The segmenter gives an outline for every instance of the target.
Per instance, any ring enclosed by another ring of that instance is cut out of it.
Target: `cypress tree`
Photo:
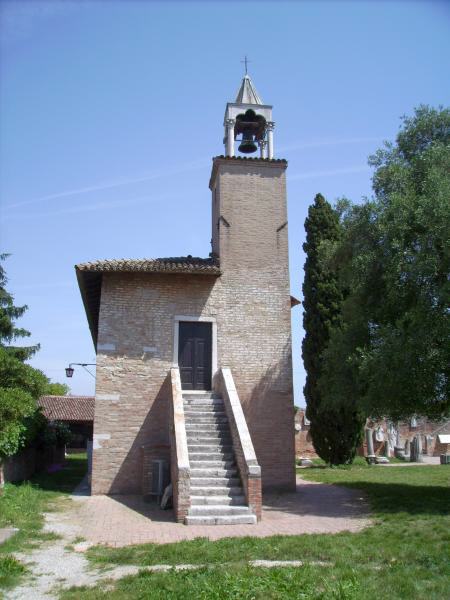
[[[337,271],[329,266],[323,255],[325,247],[333,244],[340,239],[340,224],[338,214],[321,194],[317,194],[313,205],[309,206],[308,216],[305,222],[306,238],[303,248],[306,254],[303,294],[304,317],[303,322],[305,333],[302,345],[302,352],[306,373],[306,381],[304,392],[307,405],[306,415],[310,422],[310,432],[315,449],[319,456],[329,464],[344,464],[352,461],[362,434],[362,418],[351,404],[340,406],[326,402],[319,386],[319,379],[323,370],[323,353],[326,348],[333,328],[339,328],[342,299],[342,292]]]

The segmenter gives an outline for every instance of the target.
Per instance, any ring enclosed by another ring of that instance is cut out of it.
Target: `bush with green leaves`
[[[1,263],[7,258],[7,254],[0,254],[0,261],[0,486],[3,485],[3,462],[6,457],[14,455],[27,444],[33,443],[37,436],[44,431],[47,426],[45,418],[38,410],[36,401],[40,396],[50,393],[56,389],[59,393],[68,391],[67,385],[59,384],[52,384],[46,376],[39,370],[23,362],[28,359],[39,349],[39,345],[27,346],[17,346],[13,343],[18,339],[31,336],[29,331],[16,327],[15,321],[22,316],[27,309],[26,305],[19,307],[15,306],[13,297],[6,289],[7,279],[5,271]],[[57,439],[65,439],[65,433],[58,429]]]

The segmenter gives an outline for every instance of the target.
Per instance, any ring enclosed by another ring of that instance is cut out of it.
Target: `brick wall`
[[[442,443],[438,441],[436,441],[434,447],[433,456],[437,457],[443,454],[447,454],[450,453],[450,444]]]
[[[174,317],[180,315],[215,318],[217,325],[217,346],[218,366],[231,367],[262,473],[263,488],[295,489],[291,331],[284,163],[273,161],[234,161],[215,159],[211,184],[213,195],[213,247],[220,257],[223,274],[218,278],[202,275],[174,275],[127,273],[105,273],[103,277],[98,342],[92,493],[140,493],[142,473],[141,445],[149,444],[169,444],[169,404],[168,372],[173,363]]]
[[[220,257],[225,304],[223,308],[227,334],[219,337],[219,352],[222,366],[230,367],[243,408],[262,473],[263,488],[295,489],[293,407],[290,298],[285,163],[277,161],[214,159],[210,186],[213,192],[213,249]]]
[[[300,429],[296,428],[295,433],[295,454],[296,458],[317,458],[318,456],[313,445],[309,425],[305,424],[305,409],[299,409],[295,415],[295,425],[300,427]]]

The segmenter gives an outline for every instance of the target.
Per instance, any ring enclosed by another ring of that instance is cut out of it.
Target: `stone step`
[[[234,453],[216,451],[214,452],[195,452],[189,451],[189,460],[196,461],[196,460],[227,461],[234,460]]]
[[[192,414],[211,414],[222,413],[226,414],[223,404],[210,404],[212,405],[204,404],[196,405],[188,404],[184,404],[184,412]]]
[[[193,437],[188,436],[187,439],[188,446],[191,445],[209,445],[217,447],[219,445],[231,446],[233,445],[231,437],[214,437],[192,436]]]
[[[226,413],[223,405],[216,405],[218,404],[210,405],[204,405],[206,404],[198,405],[192,405],[184,405],[184,413],[195,416],[196,414],[214,415],[218,413]]]
[[[235,505],[194,505],[196,506],[191,506],[188,512],[188,516],[201,515],[209,515],[220,516],[235,515],[252,514],[252,513],[248,507],[244,505],[237,506]]]
[[[207,411],[197,411],[185,410],[184,413],[186,422],[188,420],[200,418],[206,418],[209,420],[216,418],[228,418],[224,411],[213,411],[215,410]]]
[[[201,397],[214,398],[221,398],[220,394],[214,391],[194,390],[184,390],[183,392],[182,390],[182,395],[183,399],[190,398],[197,398]]]
[[[191,481],[191,497],[208,496],[214,496],[227,497],[231,498],[243,496],[244,494],[242,486],[225,487],[227,486],[201,486],[193,485]]]
[[[188,449],[192,449],[197,446],[202,448],[200,451],[204,452],[209,446],[211,449],[224,448],[228,448],[228,452],[232,452],[233,445],[231,437],[220,437],[216,438],[207,438],[203,441],[199,441],[194,438],[187,438]]]
[[[204,477],[237,477],[238,473],[236,468],[227,469],[215,468],[191,468],[190,472],[191,474],[191,478]]]
[[[227,414],[222,405],[213,405],[209,406],[205,405],[197,405],[193,406],[189,405],[184,405],[184,411],[185,415],[200,416],[204,415],[205,416],[217,415],[226,416]]]
[[[197,407],[201,406],[210,407],[223,407],[224,404],[222,399],[216,398],[209,399],[205,398],[191,398],[188,400],[184,399],[183,403],[185,408],[192,407]]]
[[[185,517],[185,525],[226,525],[249,524],[257,524],[256,516],[252,514],[245,515],[212,516],[203,516],[197,515],[191,516],[189,515]]]
[[[206,416],[203,415],[199,416],[187,416],[185,413],[185,420],[186,424],[193,424],[191,423],[200,424],[217,424],[228,423],[228,418],[225,416],[218,416],[214,415]]]
[[[200,496],[191,496],[191,506],[216,505],[245,505],[246,500],[244,495],[224,496],[216,495],[204,496],[198,495]]]
[[[240,486],[241,483],[238,477],[214,477],[191,477],[190,481],[192,486],[197,487],[235,487]]]
[[[232,445],[228,444],[224,444],[219,442],[215,444],[199,444],[188,442],[188,452],[190,457],[192,453],[216,453],[221,452],[228,453],[232,453],[233,449]]]
[[[199,406],[188,406],[184,405],[184,414],[190,417],[201,416],[214,416],[218,414],[222,416],[227,416],[223,406],[207,406],[203,405]]]
[[[190,430],[186,431],[187,439],[194,439],[198,438],[204,440],[209,440],[233,439],[229,431],[211,431],[193,432]]]
[[[228,423],[216,423],[218,424],[210,423],[192,423],[186,422],[185,425],[186,432],[197,432],[208,431],[212,432],[217,431],[229,431],[229,427]]]
[[[225,461],[214,461],[210,460],[198,461],[197,460],[193,461],[191,459],[190,464],[191,469],[200,468],[215,468],[224,469],[233,468],[237,468],[235,460]]]

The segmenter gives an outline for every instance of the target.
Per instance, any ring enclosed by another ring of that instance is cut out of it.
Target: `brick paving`
[[[113,546],[123,546],[150,542],[157,543],[169,543],[203,537],[213,540],[228,537],[241,537],[245,536],[264,537],[275,535],[295,535],[311,533],[336,533],[345,530],[355,532],[371,524],[367,502],[360,492],[341,487],[309,482],[297,478],[297,493],[265,494],[262,521],[255,525],[227,525],[207,526],[195,525],[187,526],[173,522],[173,511],[163,511],[154,504],[143,502],[141,498],[136,496],[75,496],[76,503],[73,511],[66,515],[76,526],[80,536],[92,544],[105,544]]]

